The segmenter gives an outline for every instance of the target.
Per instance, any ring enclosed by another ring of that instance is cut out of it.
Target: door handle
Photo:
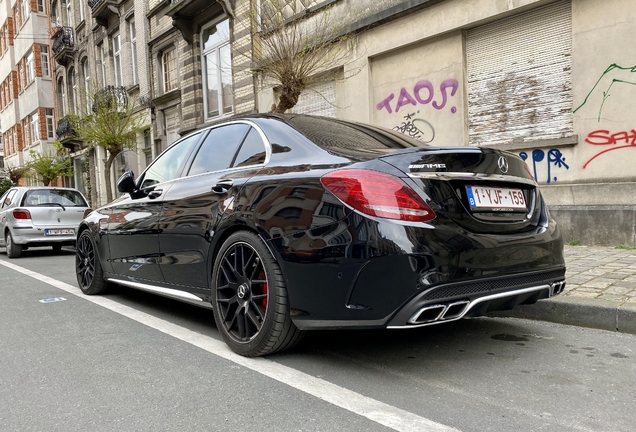
[[[157,189],[150,191],[148,194],[148,198],[151,199],[155,199],[162,195],[163,190],[159,189]]]
[[[233,180],[229,179],[223,179],[225,180],[221,180],[215,185],[211,188],[211,189],[213,193],[221,195],[227,193],[227,192],[233,185]]]

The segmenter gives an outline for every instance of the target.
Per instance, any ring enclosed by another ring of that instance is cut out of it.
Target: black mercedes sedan
[[[119,178],[120,198],[93,213],[80,224],[77,237],[76,273],[80,289],[87,294],[101,294],[113,283],[179,298],[211,303],[216,325],[230,349],[244,356],[259,356],[290,348],[299,341],[306,329],[373,328],[405,329],[442,323],[515,307],[559,294],[566,284],[562,237],[526,164],[516,155],[491,149],[461,146],[431,147],[398,132],[374,126],[313,116],[266,114],[234,117],[185,136],[161,154],[136,180],[131,171]]]

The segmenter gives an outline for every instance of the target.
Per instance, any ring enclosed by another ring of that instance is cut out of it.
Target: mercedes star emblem
[[[498,166],[501,172],[505,174],[508,172],[509,167],[507,159],[503,156],[500,156],[499,160],[498,161]]]

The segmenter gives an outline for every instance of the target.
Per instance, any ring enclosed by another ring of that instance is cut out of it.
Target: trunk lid
[[[437,206],[436,213],[446,216],[460,226],[472,232],[483,233],[504,233],[525,232],[535,229],[538,225],[547,223],[547,216],[535,181],[522,159],[511,153],[490,149],[471,147],[422,147],[398,151],[378,158],[400,170],[421,190],[427,195],[433,205]]]

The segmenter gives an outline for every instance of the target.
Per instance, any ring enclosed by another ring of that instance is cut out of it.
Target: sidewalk
[[[551,299],[541,300],[533,305],[519,306],[512,311],[495,314],[499,316],[507,316],[533,319],[600,329],[636,334],[636,250],[628,250],[609,247],[583,246],[565,246],[565,255],[567,268],[566,279],[566,288],[562,294]]]

